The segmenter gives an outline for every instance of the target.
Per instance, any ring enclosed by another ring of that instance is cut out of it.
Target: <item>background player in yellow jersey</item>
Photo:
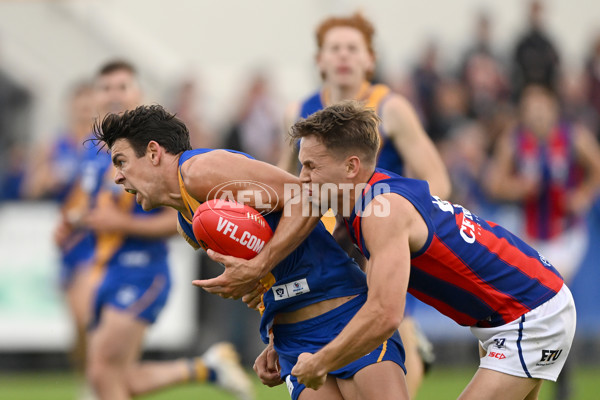
[[[451,186],[447,170],[435,146],[424,130],[413,107],[405,98],[392,92],[389,87],[381,84],[370,84],[375,68],[375,52],[373,46],[374,26],[359,13],[346,17],[332,17],[325,19],[316,29],[316,39],[318,48],[316,63],[323,81],[322,88],[302,102],[292,104],[286,109],[285,121],[286,129],[300,118],[304,118],[325,107],[343,100],[356,99],[375,109],[382,121],[380,129],[381,147],[378,156],[377,166],[402,175],[428,181],[432,193],[446,199],[450,195]],[[411,396],[415,395],[422,379],[426,362],[432,361],[430,345],[421,334],[412,315],[416,300],[409,296],[406,311],[400,330],[406,352],[407,381]],[[293,143],[284,150],[278,166],[298,175],[298,143]],[[334,234],[347,250],[352,248],[343,225]],[[358,254],[351,253],[354,258],[363,258]]]
[[[96,149],[87,142],[86,170],[93,170],[94,184],[88,190],[90,197],[89,206],[78,215],[62,222],[62,230],[79,229],[91,231],[93,238],[92,274],[96,283],[91,300],[86,306],[90,310],[89,317],[86,375],[98,399],[114,400],[125,399],[187,381],[213,382],[235,393],[241,399],[252,399],[251,383],[243,371],[233,348],[227,344],[213,345],[202,358],[149,362],[141,362],[143,340],[147,330],[155,321],[166,303],[171,284],[167,260],[168,252],[166,239],[176,232],[175,213],[170,209],[157,210],[153,213],[146,213],[135,202],[134,196],[115,189],[109,155]],[[110,113],[117,113],[134,108],[141,103],[142,95],[134,67],[125,61],[113,61],[104,65],[95,77],[94,96],[97,113],[101,118]],[[88,176],[81,184],[91,185]]]

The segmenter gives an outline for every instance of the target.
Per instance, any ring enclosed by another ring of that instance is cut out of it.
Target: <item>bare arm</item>
[[[312,356],[307,353],[301,354],[298,362],[292,371],[293,375],[297,376],[300,382],[314,389],[323,384],[327,373],[342,367],[370,352],[390,337],[398,327],[402,319],[410,270],[410,254],[409,237],[413,218],[416,211],[407,200],[399,196],[393,194],[379,196],[370,203],[371,212],[374,206],[381,206],[383,201],[389,201],[391,212],[389,216],[382,217],[372,213],[362,218],[362,228],[365,242],[371,253],[367,275],[369,289],[367,301],[335,339]]]
[[[448,173],[441,157],[434,144],[424,130],[413,108],[407,100],[399,95],[395,95],[385,103],[382,113],[383,130],[392,138],[395,148],[402,157],[408,170],[415,178],[428,181],[431,193],[442,198],[447,198],[451,191],[451,185]]]
[[[515,157],[513,127],[508,128],[499,139],[496,145],[487,177],[484,181],[484,185],[489,194],[493,197],[500,200],[515,201],[521,200],[536,191],[539,183],[534,179],[525,177],[515,173],[514,168]]]
[[[82,222],[86,227],[100,233],[106,233],[113,232],[129,236],[133,236],[147,238],[159,238],[168,237],[177,233],[176,212],[174,209],[166,208],[161,209],[158,213],[150,214],[134,214],[130,212],[119,209],[116,205],[106,205],[108,206],[98,207],[91,211],[83,217]],[[124,196],[133,196],[125,193]]]
[[[251,260],[245,260],[219,254],[212,251],[207,252],[212,259],[225,265],[226,269],[222,275],[212,279],[193,281],[195,285],[222,296],[238,298],[248,293],[249,287],[267,274],[305,239],[318,223],[320,216],[302,216],[303,198],[298,178],[272,165],[236,154],[224,151],[213,151],[201,157],[195,157],[181,167],[185,185],[190,194],[200,201],[206,201],[215,187],[225,182],[236,181],[247,181],[252,183],[239,188],[232,187],[234,197],[238,195],[240,190],[256,190],[264,193],[261,201],[269,204],[270,210],[283,211],[281,219],[273,237],[265,246],[258,256]],[[255,197],[250,196],[246,204],[256,208]]]

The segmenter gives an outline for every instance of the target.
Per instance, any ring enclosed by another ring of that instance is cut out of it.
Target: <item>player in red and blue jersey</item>
[[[300,355],[291,375],[312,389],[320,387],[326,372],[369,352],[377,341],[396,329],[403,316],[404,298],[407,291],[462,325],[469,327],[480,343],[480,367],[459,398],[464,399],[536,399],[544,379],[555,381],[568,355],[574,335],[576,319],[573,299],[561,276],[545,257],[502,227],[484,220],[460,206],[449,203],[431,195],[426,182],[401,177],[391,172],[374,168],[379,142],[376,114],[355,102],[344,102],[325,109],[292,126],[292,138],[302,140],[299,158],[303,165],[301,180],[305,185],[335,184],[338,189],[336,202],[321,196],[314,185],[311,193],[315,201],[324,202],[340,210],[357,245],[368,259],[368,278],[369,292],[367,302],[336,338],[317,353]],[[233,294],[240,283],[239,277],[232,285],[231,276],[241,270],[253,270],[259,277],[289,251],[289,246],[305,236],[315,224],[312,217],[293,215],[281,222],[272,239],[258,256],[248,261],[222,256],[213,257],[226,265],[226,273],[214,279],[197,283],[210,291],[227,296]]]
[[[521,97],[517,124],[506,131],[496,146],[488,185],[491,193],[496,199],[513,201],[521,207],[524,223],[522,237],[552,261],[567,283],[572,281],[587,251],[589,240],[587,226],[584,219],[600,189],[600,148],[592,133],[580,124],[562,119],[558,99],[546,87],[531,85],[524,89]],[[571,389],[570,367],[568,362],[563,369],[558,385],[556,398],[564,398]]]
[[[600,188],[600,149],[593,135],[581,125],[560,119],[559,105],[555,95],[541,86],[532,85],[525,88],[522,94],[518,124],[507,131],[498,143],[494,156],[488,186],[492,195],[498,199],[519,202],[524,218],[523,238],[530,244],[542,251],[552,260],[568,283],[573,277],[585,253],[588,241],[583,217],[590,207]]]
[[[316,351],[334,338],[366,300],[366,276],[338,245],[321,223],[292,254],[279,263],[257,288],[263,292],[263,309],[260,328],[262,339],[270,344],[256,361],[264,364],[262,380],[269,385],[286,382],[292,399],[395,398],[408,398],[404,374],[404,353],[398,332],[393,332],[378,344],[369,355],[331,371],[324,387],[318,392],[307,391],[290,373],[300,353],[309,349]],[[117,171],[114,181],[123,185],[125,190],[136,195],[137,202],[146,210],[166,205],[179,211],[178,219],[180,234],[195,248],[201,247],[193,235],[192,220],[194,213],[201,203],[209,199],[214,188],[237,179],[245,185],[231,185],[231,194],[238,199],[238,191],[247,193],[258,189],[262,195],[261,208],[267,206],[265,218],[274,230],[281,217],[286,183],[297,183],[297,179],[276,167],[253,159],[246,154],[234,151],[203,149],[190,150],[189,135],[185,125],[159,106],[141,106],[122,115],[110,115],[96,131],[98,138],[109,146]],[[256,197],[250,196],[248,205],[258,208]],[[289,286],[296,290],[291,294],[281,288]],[[384,380],[386,385],[377,384],[377,380]]]
[[[450,180],[440,155],[424,130],[414,109],[406,99],[383,84],[370,84],[374,72],[376,57],[373,45],[374,28],[371,22],[359,13],[350,16],[330,17],[322,21],[316,29],[317,55],[316,62],[323,81],[321,88],[302,102],[291,104],[286,111],[285,124],[288,128],[300,118],[305,118],[329,105],[348,99],[354,99],[373,109],[382,120],[379,130],[381,141],[377,162],[377,166],[404,176],[409,176],[428,181],[433,193],[445,199],[450,193]],[[409,295],[406,316],[400,328],[407,354],[408,383],[411,397],[415,397],[425,369],[432,360],[432,354],[425,354],[424,346],[418,347],[416,339],[420,334],[412,312],[417,302]],[[296,175],[300,169],[297,158],[299,141],[284,148],[279,166]],[[334,236],[351,255],[361,262],[363,258],[355,253],[342,223],[338,223]],[[328,214],[323,219],[331,232],[336,220]]]

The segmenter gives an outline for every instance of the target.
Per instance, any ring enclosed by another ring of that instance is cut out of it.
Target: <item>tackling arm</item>
[[[370,352],[386,340],[396,331],[402,320],[410,269],[410,248],[409,244],[410,220],[405,217],[417,213],[407,200],[393,194],[377,196],[364,211],[368,216],[362,217],[362,229],[364,238],[371,255],[367,271],[368,295],[367,301],[337,337],[314,355],[303,353],[291,373],[301,382],[315,390],[324,383],[327,373],[342,367]],[[373,213],[373,208],[383,206],[384,201],[391,201],[390,216],[378,216]]]
[[[206,201],[212,189],[220,184],[237,180],[255,182],[240,188],[232,187],[233,196],[237,198],[240,190],[255,190],[266,193],[262,197],[268,201],[272,211],[284,211],[273,237],[256,257],[250,260],[245,260],[219,254],[213,251],[206,252],[212,259],[223,264],[225,268],[224,273],[214,279],[193,281],[195,285],[203,288],[209,292],[219,294],[224,297],[239,298],[248,293],[249,286],[267,274],[302,242],[317,224],[321,216],[302,216],[303,199],[300,183],[298,178],[272,165],[237,154],[224,151],[213,151],[201,157],[196,157],[182,166],[182,174],[186,188],[190,194],[200,201]],[[246,204],[257,208],[252,196]]]

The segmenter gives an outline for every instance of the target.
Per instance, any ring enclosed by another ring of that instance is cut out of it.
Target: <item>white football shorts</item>
[[[575,332],[576,320],[576,312],[573,298],[568,286],[564,285],[556,295],[546,302],[515,320],[502,326],[489,328],[471,327],[471,331],[478,339],[486,354],[480,361],[480,368],[485,368],[516,376],[530,378],[537,378],[555,381],[560,373],[569,353]]]

